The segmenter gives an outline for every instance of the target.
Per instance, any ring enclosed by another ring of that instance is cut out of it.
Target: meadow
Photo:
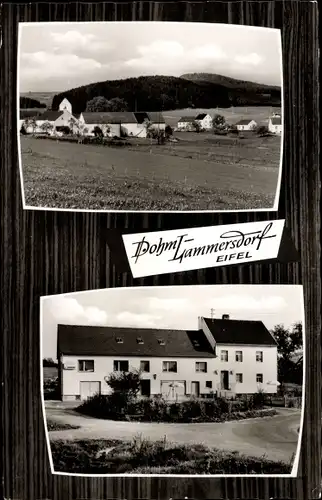
[[[25,205],[31,207],[107,210],[189,210],[193,211],[208,210],[273,209],[278,180],[280,157],[280,137],[258,137],[254,133],[243,139],[206,133],[180,133],[174,134],[178,142],[171,142],[164,145],[151,144],[150,140],[130,139],[130,145],[120,148],[95,145],[69,143],[36,138],[29,136],[21,136],[22,168]]]

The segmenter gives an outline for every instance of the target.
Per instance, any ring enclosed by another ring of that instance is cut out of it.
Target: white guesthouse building
[[[271,116],[268,121],[268,131],[274,134],[281,135],[282,131],[282,123],[281,116],[279,115],[273,115],[275,116]]]
[[[240,131],[249,131],[253,130],[257,127],[257,123],[255,120],[251,119],[242,119],[236,123],[237,130]]]
[[[277,393],[277,346],[275,340],[261,321],[242,321],[229,319],[229,315],[224,315],[222,319],[199,318],[198,330],[189,331],[134,328],[124,328],[58,325],[58,338],[57,355],[59,363],[59,379],[62,401],[84,400],[96,393],[108,394],[110,389],[106,381],[110,373],[137,369],[141,370],[141,396],[161,395],[166,399],[181,400],[191,396],[204,397],[213,393],[227,397],[242,394],[252,394],[262,389],[267,393]]]

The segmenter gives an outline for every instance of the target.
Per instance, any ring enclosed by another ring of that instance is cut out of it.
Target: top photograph
[[[17,128],[23,209],[105,212],[198,212],[275,211],[278,207],[282,165],[283,141],[283,87],[281,33],[277,29],[209,23],[161,22],[132,22],[43,23],[19,23],[17,83]]]

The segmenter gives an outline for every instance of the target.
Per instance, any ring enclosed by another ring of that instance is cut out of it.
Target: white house
[[[54,134],[61,127],[69,127],[70,129],[72,119],[76,124],[78,121],[78,115],[72,114],[72,108],[71,104],[67,99],[63,99],[59,106],[59,110],[47,110],[40,114],[36,115],[27,117],[21,121],[21,117],[23,116],[22,110],[20,110],[20,117],[19,124],[20,128],[24,126],[26,133],[40,133],[44,132],[43,127],[44,123],[48,123],[51,125],[51,129],[47,131],[51,134]],[[34,125],[31,123],[34,122]]]
[[[194,124],[196,120],[194,116],[182,116],[178,121],[177,125],[177,129],[180,131],[191,131],[195,130],[195,128]]]
[[[270,117],[268,123],[268,129],[271,133],[279,135],[282,133],[282,125],[281,116],[279,115],[274,115]]]
[[[237,130],[240,131],[249,131],[253,130],[257,127],[257,123],[255,120],[251,119],[242,119],[236,123]]]
[[[207,130],[212,129],[212,117],[208,114],[204,113],[200,113],[195,117],[195,121],[198,122],[201,128]]]
[[[140,369],[142,374],[141,395],[146,396],[161,394],[167,399],[184,399],[193,395],[197,397],[205,397],[214,393],[228,397],[240,394],[253,394],[261,388],[267,393],[277,393],[277,343],[261,321],[242,321],[230,319],[228,315],[224,315],[222,319],[199,318],[198,330],[176,330],[58,325],[57,356],[59,363],[59,380],[62,400],[83,400],[97,393],[108,394],[110,389],[106,381],[111,372],[129,371],[133,369]]]

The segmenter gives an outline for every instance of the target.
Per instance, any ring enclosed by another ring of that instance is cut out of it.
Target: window
[[[236,373],[236,383],[243,383],[243,374],[241,373]]]
[[[212,389],[212,381],[206,381],[206,388]]]
[[[140,370],[143,372],[150,372],[150,362],[148,361],[141,361],[140,364]]]
[[[207,371],[207,363],[205,362],[196,362],[195,364],[195,368],[196,372],[202,372],[206,373]]]
[[[158,339],[159,346],[160,345],[165,345],[165,341],[162,339]]]
[[[243,352],[241,351],[236,351],[235,354],[235,358],[236,362],[242,362],[243,360]]]
[[[226,350],[221,350],[221,361],[229,362],[228,361],[228,351]]]
[[[78,369],[79,371],[90,372],[94,372],[94,360],[79,360],[78,363]]]
[[[129,370],[129,363],[128,361],[118,360],[114,360],[114,371],[123,372],[128,372]]]
[[[116,342],[119,343],[123,343],[123,339],[120,337],[116,337]]]
[[[263,351],[256,351],[256,361],[259,362],[263,362]]]
[[[177,362],[175,361],[163,361],[163,366],[162,371],[165,372],[177,372]]]
[[[263,374],[256,374],[256,382],[259,383],[263,383]]]
[[[142,337],[138,337],[137,339],[137,343],[140,344],[144,344],[144,342]]]

